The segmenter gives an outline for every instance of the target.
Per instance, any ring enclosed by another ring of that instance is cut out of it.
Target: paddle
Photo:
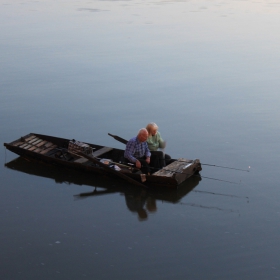
[[[122,178],[131,183],[141,187],[147,188],[147,186],[129,177],[122,173],[111,168],[105,164],[104,164],[95,158],[91,156],[85,154],[81,152],[77,152],[73,154],[75,154],[79,156],[83,157],[95,163],[100,166],[101,166],[109,172],[117,176]]]
[[[110,134],[109,132],[108,135],[112,137],[116,140],[124,144],[127,144],[128,141],[118,136]]]

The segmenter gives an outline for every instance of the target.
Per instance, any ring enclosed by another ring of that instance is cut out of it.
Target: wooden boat
[[[146,187],[150,186],[161,187],[176,188],[190,177],[197,174],[202,170],[201,165],[199,160],[189,160],[184,158],[180,158],[163,168],[151,174],[144,174],[138,169],[123,163],[123,158],[124,150],[93,144],[80,142],[73,140],[50,136],[33,133],[29,134],[9,143],[4,143],[4,146],[9,150],[25,158],[51,164],[63,166],[74,169],[94,173],[117,176],[129,182],[142,187]]]

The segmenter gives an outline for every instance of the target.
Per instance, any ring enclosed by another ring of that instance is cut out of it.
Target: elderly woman
[[[169,155],[165,154],[161,151],[157,151],[158,149],[159,148],[164,149],[166,145],[166,143],[162,138],[159,132],[158,131],[158,126],[154,123],[149,123],[146,128],[148,132],[147,144],[148,144],[149,149],[151,152],[151,161],[153,161],[153,165],[155,166],[159,165],[159,168],[161,168],[172,162],[171,158]],[[158,159],[158,163],[156,162]]]

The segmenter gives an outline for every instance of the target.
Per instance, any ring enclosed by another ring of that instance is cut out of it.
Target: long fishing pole
[[[241,182],[241,180],[239,183],[231,181],[224,180],[216,178],[208,177],[195,174],[189,173],[190,174],[186,173],[180,172],[173,170],[166,169],[164,168],[160,169],[152,167],[149,168],[153,169],[157,169],[158,171],[160,170],[167,171],[171,173],[181,174],[190,175],[203,178],[213,180],[224,182],[228,183],[235,184],[239,185]],[[124,163],[122,162],[124,165],[127,164],[126,166],[133,165],[132,163]],[[135,169],[137,169],[136,167]]]
[[[245,172],[249,172],[250,171],[250,167],[249,165],[249,170],[242,169],[230,167],[217,165],[213,164],[203,163],[199,163],[202,165],[215,167],[229,169],[241,171]],[[124,144],[126,144],[128,141],[127,140],[120,137],[116,135],[113,135],[109,133],[107,134],[112,137],[116,140]],[[178,160],[178,161],[182,162],[179,160]],[[192,162],[191,160],[190,162]]]
[[[250,171],[250,165],[248,170],[236,168],[223,166],[211,164],[203,163],[200,164],[202,165],[216,167],[230,169],[241,171],[248,172]]]
[[[233,184],[237,184],[237,185],[241,183],[241,180],[239,183],[231,181],[224,180],[216,178],[209,177],[193,174],[191,174],[180,172],[177,171],[164,168],[160,169],[153,167],[150,166],[151,169],[155,169],[159,171],[160,170],[166,171],[172,173],[188,175],[192,175],[194,176],[203,178],[213,180],[229,183]],[[135,167],[133,163],[121,162],[117,163],[117,162],[110,161],[111,164],[114,164],[124,166],[130,168],[139,169]],[[181,161],[184,162],[186,161]]]
[[[225,182],[233,184],[241,184],[239,183],[215,178],[207,177],[195,174],[189,173],[178,172],[178,171],[166,169],[164,168],[160,169],[152,167],[149,168],[153,169],[162,170],[172,173],[182,174],[186,175],[190,175],[202,178],[204,178],[218,181]],[[137,170],[141,170],[134,166],[134,164],[125,162],[119,162],[119,163],[109,160],[108,159],[108,164],[114,164],[119,165],[123,167],[132,168]],[[100,158],[96,157],[97,160],[101,160],[103,158]]]
[[[247,168],[249,168],[248,170],[235,168],[231,167],[217,165],[205,163],[201,163],[200,161],[201,166],[202,165],[216,167],[228,169],[238,170],[239,171],[250,172],[250,166]],[[190,162],[188,163],[194,162],[191,160],[187,161],[183,161],[177,160],[179,162],[188,162],[186,163]]]

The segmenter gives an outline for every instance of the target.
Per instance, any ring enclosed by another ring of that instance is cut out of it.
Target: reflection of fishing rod
[[[216,167],[220,168],[231,169],[241,171],[248,172],[250,171],[250,167],[249,165],[249,170],[235,168],[224,166],[217,165],[204,163],[201,163],[201,165]],[[127,144],[128,141],[127,140],[120,137],[116,135],[113,135],[109,133],[107,134],[112,137],[116,140],[124,144]]]
[[[242,182],[240,181],[239,183],[231,181],[224,180],[210,177],[207,177],[199,175],[194,174],[193,176],[198,176],[202,178],[213,180],[223,182],[234,184],[239,184]]]
[[[198,193],[204,193],[206,194],[217,195],[230,197],[237,198],[244,198],[249,199],[249,197],[243,197],[234,195],[226,194],[212,192],[208,191],[194,190],[192,191]]]
[[[179,204],[188,206],[201,208],[215,210],[226,212],[235,213],[239,213],[239,211],[238,210],[226,209],[218,208],[220,207],[206,206],[202,205],[193,203],[184,203],[183,202],[179,203]]]

